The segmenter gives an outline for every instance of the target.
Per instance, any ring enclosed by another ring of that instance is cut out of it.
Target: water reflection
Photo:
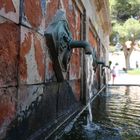
[[[97,97],[95,101],[93,103],[92,114],[93,112],[93,122],[89,125],[87,125],[87,119],[88,111],[85,111],[78,119],[70,131],[65,133],[60,139],[63,140],[136,140],[140,139],[140,87],[134,87],[128,86],[126,87],[111,87],[108,92],[109,93],[104,93]]]
[[[118,99],[117,97],[113,99],[111,100],[113,101],[107,101],[108,106],[108,110],[106,111],[110,112],[110,117],[114,124],[114,126],[122,128],[121,129],[121,133],[123,137],[128,139],[134,137],[135,140],[137,136],[140,140],[140,124],[139,120],[140,116],[140,96],[140,92],[139,94],[140,88],[138,87],[118,87],[116,90],[116,91],[113,91],[111,94],[118,96],[119,95],[120,98]],[[118,103],[119,101],[119,108],[115,108],[114,106],[118,106]],[[121,90],[122,92],[118,94],[117,90],[118,91],[120,91]],[[118,101],[117,103],[116,100],[118,100]],[[113,89],[112,87],[112,90],[115,90]]]

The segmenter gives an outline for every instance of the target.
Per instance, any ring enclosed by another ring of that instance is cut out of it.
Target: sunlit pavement
[[[118,74],[115,79],[114,84],[129,84],[132,85],[130,84],[135,85],[140,85],[140,75],[130,75],[126,73],[122,73],[124,74]],[[113,84],[112,79],[111,79],[109,83],[109,84]]]

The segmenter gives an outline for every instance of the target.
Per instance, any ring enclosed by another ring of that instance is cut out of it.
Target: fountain
[[[94,78],[95,78],[94,75],[95,73],[93,69],[93,61],[94,61],[92,56],[86,56],[87,68],[87,78],[88,92],[88,102],[87,100],[88,104],[86,105],[88,105],[87,109],[88,111],[87,120],[87,124],[88,125],[84,126],[85,130],[95,131],[100,128],[99,127],[99,125],[98,127],[95,123],[94,125],[93,121],[92,108],[91,103],[92,103],[91,101],[93,96],[93,92]]]

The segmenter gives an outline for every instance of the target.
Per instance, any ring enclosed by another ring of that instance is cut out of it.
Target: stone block
[[[20,5],[20,0],[0,0],[0,16],[2,16],[16,23],[19,23],[19,11],[20,7],[19,9]]]
[[[80,79],[81,75],[80,76],[81,72],[80,69],[81,71],[80,63],[80,55],[78,54],[73,53],[71,57],[70,64],[69,77],[70,80],[79,79]]]
[[[74,39],[80,39],[81,21],[81,14],[78,9],[74,4],[75,3],[71,1],[73,0],[65,0],[64,2],[63,0],[64,9],[65,7],[67,19],[70,24],[69,25],[72,35]],[[58,6],[62,5],[59,2],[59,0],[51,0],[47,3],[46,22],[46,28],[50,22],[51,22],[53,18],[56,13],[57,9],[58,11]],[[60,5],[57,4],[59,3]]]
[[[20,84],[31,84],[40,83],[44,82],[45,76],[45,58],[44,37],[39,34],[33,31],[28,29],[28,28],[21,26],[21,36],[20,53],[19,66]]]
[[[0,18],[0,87],[14,86],[17,85],[17,80],[18,78],[17,71],[19,48],[19,43],[20,45],[19,39],[20,33],[18,25],[12,22],[10,22],[2,18]]]
[[[94,34],[91,29],[89,29],[88,38],[89,38],[89,42],[91,45],[91,46],[96,48],[97,47],[96,38]]]
[[[46,16],[45,21],[46,19],[45,24],[46,22],[46,28],[48,25],[52,20],[54,16],[55,15],[58,8],[58,6],[59,0],[49,0],[51,1],[47,1],[47,3],[46,7],[47,5],[46,14],[47,12]]]
[[[57,94],[59,87],[58,89],[58,84],[56,83],[51,83],[53,84],[45,85],[44,89],[43,96],[41,103],[40,102],[39,108],[36,113],[32,114],[36,117],[34,117],[34,122],[38,122],[38,126],[36,125],[37,128],[40,125],[41,128],[42,126],[46,125],[46,127],[51,127],[48,125],[53,125],[51,124],[55,123],[57,112]],[[32,121],[33,123],[33,120]],[[31,124],[31,121],[30,122]]]
[[[78,40],[82,39],[81,38],[81,22],[82,22],[81,18],[81,14],[79,10],[77,8],[72,1],[73,0],[69,0],[69,3],[66,2],[68,1],[64,1],[64,3],[66,10],[68,22],[71,24],[69,24],[71,32],[72,32],[73,38],[73,39]],[[73,53],[71,57],[70,63],[69,78],[70,80],[79,79],[80,79],[81,74],[80,69],[81,71],[80,62],[80,49],[73,49]]]
[[[36,30],[42,34],[44,34],[45,25],[45,21],[46,5],[46,0],[20,0],[22,1],[21,4],[22,9],[21,10],[21,22],[22,24],[27,26],[35,30]]]
[[[20,86],[18,90],[18,106],[17,108],[18,120],[22,121],[23,118],[26,119],[32,114],[34,110],[36,110],[39,105],[41,102],[43,98],[44,86],[42,85],[23,85],[25,86]]]
[[[72,88],[73,93],[77,101],[81,101],[80,100],[81,86],[80,79],[77,80],[69,81],[69,83]]]
[[[58,83],[53,83],[45,86],[44,94],[43,103],[41,109],[42,107],[41,111],[42,109],[42,119],[46,121],[45,122],[48,124],[50,124],[54,123],[55,119],[56,121],[57,111],[57,93],[59,89],[59,87]]]
[[[8,87],[10,88],[0,88],[0,138],[1,140],[4,136],[5,138],[6,132],[10,124],[14,119],[16,115],[16,97],[17,89],[13,87]]]
[[[57,100],[58,84],[56,83],[57,84],[41,85],[28,85],[20,86],[18,92],[18,108],[17,106],[18,112],[17,111],[18,115],[17,121],[18,119],[18,125],[15,130],[14,134],[13,134],[10,136],[9,137],[13,139],[28,139],[30,135],[34,137],[30,139],[36,139],[36,137],[40,132],[39,133],[37,132],[39,129],[44,127],[45,129],[49,128],[50,130],[50,126],[54,124],[56,119],[56,112]],[[45,130],[41,129],[41,133]],[[16,138],[15,136],[16,134]]]
[[[49,51],[50,50],[46,49],[46,57],[45,61],[46,59],[45,64],[45,82],[48,82],[57,81],[53,66],[53,63],[50,57]]]
[[[72,107],[76,104],[76,99],[72,90],[71,86],[68,84],[70,83],[64,82],[59,84],[59,89],[57,97],[58,96],[57,102],[58,100],[57,106],[58,110],[57,108],[58,113],[57,111],[57,117],[59,117],[66,114],[66,112],[67,114],[69,110],[70,111]]]

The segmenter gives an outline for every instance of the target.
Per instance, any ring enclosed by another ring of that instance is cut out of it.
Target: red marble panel
[[[76,14],[75,10],[76,10],[74,7],[74,5],[71,0],[67,0],[63,1],[64,3],[64,7],[66,11],[67,19],[69,23],[70,30],[74,39],[76,39]]]
[[[96,39],[92,31],[90,30],[92,29],[89,29],[88,38],[89,36],[89,41],[93,48],[94,46],[96,49],[97,45]]]
[[[20,83],[23,84],[27,83],[28,84],[33,84],[43,82],[45,78],[45,51],[44,47],[45,41],[43,37],[37,33],[24,27],[21,27],[21,39],[20,54],[19,67]]]
[[[20,42],[19,41],[19,27],[15,24],[11,22],[5,21],[1,21],[0,19],[0,87],[7,86],[12,86],[17,85],[17,74],[18,56],[18,52]]]
[[[46,5],[46,1],[44,0],[23,0],[23,4],[22,2],[21,4],[23,8],[22,10],[21,8],[22,12],[22,21],[21,19],[22,24],[23,24],[34,29],[38,31],[39,33],[44,34],[45,26],[45,21]]]
[[[0,0],[0,15],[6,18],[11,20],[16,23],[19,23],[19,13],[20,1],[18,0]]]
[[[80,56],[78,54],[74,54],[73,52],[70,62],[70,66],[69,77],[70,80],[76,79],[80,79],[80,72],[81,74],[80,69]]]
[[[59,9],[58,5],[59,7],[59,0],[49,0],[51,1],[47,3],[47,7],[46,16],[46,28],[50,22],[51,22],[53,18],[56,13],[57,9]]]

